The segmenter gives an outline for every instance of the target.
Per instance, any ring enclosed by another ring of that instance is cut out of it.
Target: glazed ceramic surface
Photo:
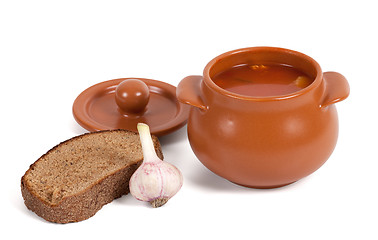
[[[283,186],[294,182],[314,172],[328,159],[335,147],[338,135],[338,117],[334,103],[345,99],[349,94],[349,86],[346,80],[341,74],[334,72],[327,72],[323,73],[318,63],[311,58],[301,53],[285,49],[268,47],[257,47],[236,50],[220,55],[208,63],[204,70],[203,76],[189,76],[182,80],[177,88],[177,96],[180,101],[192,106],[188,121],[188,135],[191,147],[198,158],[205,166],[215,173],[233,182],[244,186],[258,188],[271,188]],[[287,95],[260,97],[246,96],[233,93],[219,87],[212,81],[212,77],[221,72],[234,66],[242,64],[272,64],[270,63],[290,65],[306,73],[314,79],[309,86],[299,91]]]
[[[81,126],[90,131],[106,130],[111,129],[125,129],[137,132],[137,124],[141,122],[146,123],[150,126],[151,133],[157,136],[162,136],[170,133],[182,127],[186,124],[189,112],[189,106],[179,102],[176,97],[176,88],[170,84],[152,79],[136,78],[123,78],[105,81],[92,86],[83,91],[75,100],[73,106],[73,114],[75,119]]]

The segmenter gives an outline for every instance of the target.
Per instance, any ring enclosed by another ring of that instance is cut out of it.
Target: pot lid
[[[176,97],[176,88],[169,84],[156,80],[140,78],[122,78],[102,82],[92,86],[83,91],[75,100],[73,106],[73,114],[76,121],[84,128],[90,131],[94,131],[114,129],[125,129],[133,131],[137,131],[137,123],[141,122],[149,125],[152,134],[159,136],[165,135],[174,131],[185,125],[187,121],[190,107],[179,102]]]

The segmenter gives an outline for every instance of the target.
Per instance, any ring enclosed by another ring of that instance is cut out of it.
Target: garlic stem
[[[144,158],[143,162],[151,162],[155,161],[158,157],[155,150],[152,138],[151,137],[150,130],[148,125],[143,123],[139,123],[138,122],[137,127],[140,137],[141,144],[142,146],[142,150]]]

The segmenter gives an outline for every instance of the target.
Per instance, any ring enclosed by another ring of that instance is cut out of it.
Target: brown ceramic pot
[[[209,169],[220,176],[240,185],[257,188],[273,188],[283,186],[294,182],[314,172],[329,158],[336,144],[338,133],[338,117],[334,103],[344,100],[349,94],[349,86],[346,80],[341,74],[334,72],[327,72],[323,73],[318,63],[311,58],[301,53],[285,49],[269,47],[256,47],[240,49],[225,53],[211,60],[204,69],[203,76],[188,76],[181,81],[177,88],[177,96],[180,101],[192,106],[188,121],[188,136],[192,149],[200,161]],[[242,64],[266,64],[273,63],[290,65],[306,73],[314,79],[311,85],[299,91],[286,95],[271,97],[252,97],[235,94],[219,87],[212,80],[213,76],[231,67]]]

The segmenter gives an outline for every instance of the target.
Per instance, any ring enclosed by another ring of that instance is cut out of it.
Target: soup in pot
[[[313,82],[312,78],[303,72],[289,65],[273,64],[269,65],[261,64],[256,64],[250,65],[244,64],[242,65],[238,65],[219,73],[212,77],[212,81],[220,87],[226,90],[237,94],[255,97],[257,97],[287,95],[300,90],[308,86]]]

